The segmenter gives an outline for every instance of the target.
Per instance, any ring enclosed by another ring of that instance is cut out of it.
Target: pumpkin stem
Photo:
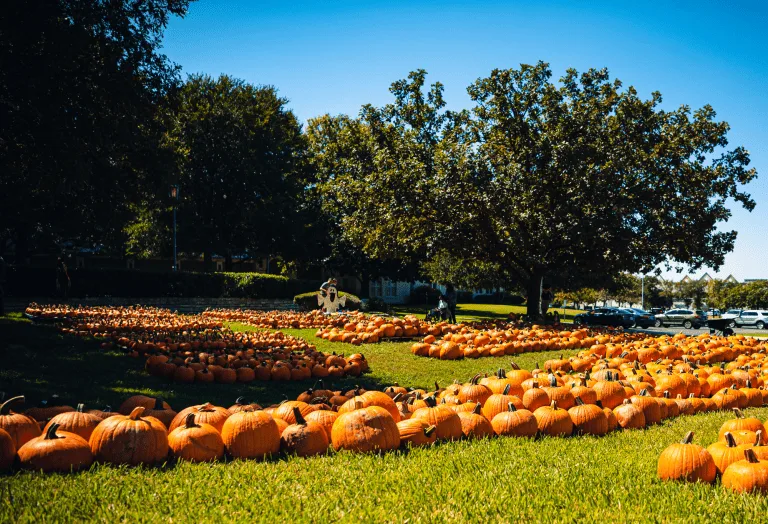
[[[392,399],[394,402],[398,402],[402,397],[403,396],[402,393],[397,393]]]
[[[161,411],[165,409],[164,406],[163,399],[160,397],[156,397],[155,401],[155,405],[153,409],[153,410],[157,410]]]
[[[145,410],[146,409],[142,406],[136,406],[131,412],[129,416],[130,421],[131,420],[137,420],[144,414]]]
[[[520,366],[513,361],[511,361],[510,364],[510,368],[514,370],[519,370],[521,369]],[[538,367],[538,364],[536,364],[536,367]]]
[[[430,408],[431,407],[435,407],[437,404],[436,400],[434,396],[429,396],[424,399],[424,400]]]
[[[470,380],[470,384],[475,385],[476,385],[478,381],[482,376],[482,374],[477,374]]]
[[[575,399],[575,403],[580,406],[584,405],[584,403],[580,396],[576,396]]]
[[[511,384],[506,384],[505,389],[504,387],[503,393],[504,395],[508,395],[510,390],[511,390]]]
[[[76,408],[76,412],[82,413],[84,409],[85,405],[83,403],[79,403]]]
[[[243,405],[247,404],[245,397],[241,396],[242,397],[238,397],[235,402],[236,405]]]
[[[754,464],[759,463],[759,461],[752,448],[747,448],[744,453],[746,460],[750,463]]]
[[[663,397],[669,399],[670,397],[670,393],[667,389],[667,391],[664,391],[664,393]]]
[[[733,436],[730,432],[726,432],[724,436],[727,444],[727,447],[735,447],[738,445],[737,444]]]
[[[440,389],[439,385],[437,381],[435,381],[435,391],[439,391]]]
[[[549,381],[550,387],[554,387],[553,388],[558,386],[556,377],[554,374],[550,374],[549,377]]]
[[[538,381],[536,380],[535,380],[532,385],[531,388],[534,389],[538,389],[539,387]]]
[[[293,409],[293,413],[296,420],[296,424],[301,425],[306,425],[307,423],[298,407],[294,406]]]
[[[482,406],[480,402],[478,402],[472,412],[475,414],[480,414],[481,412]]]
[[[732,408],[732,410],[737,418],[739,419],[743,419],[744,418],[744,414],[742,412],[739,408],[735,407],[736,408]]]
[[[763,446],[762,439],[763,430],[757,430],[756,433],[755,443],[754,445],[755,447],[759,446]]]
[[[501,379],[506,378],[506,374],[503,368],[499,368],[496,374],[497,378]]]
[[[188,428],[199,427],[195,422],[195,413],[188,413],[185,419],[185,427]]]
[[[681,442],[683,444],[691,444],[693,440],[694,435],[694,431],[689,431],[685,436]]]
[[[52,440],[62,438],[64,437],[59,437],[56,433],[60,426],[60,424],[56,423],[52,423],[46,432],[44,439],[47,440]]]
[[[642,396],[650,396],[650,395],[647,388],[643,388],[645,389],[642,389],[639,395]]]
[[[509,412],[513,412],[517,411],[517,409],[515,405],[511,402],[510,401],[507,405],[508,410]]]
[[[424,429],[424,433],[426,437],[430,437],[436,430],[437,429],[435,425],[432,425]]]
[[[554,410],[558,409],[557,404],[555,400],[552,400],[550,405],[553,410]]]
[[[13,403],[21,402],[25,402],[25,398],[22,394],[22,396],[13,397],[4,402],[0,407],[0,415],[8,415],[10,412],[10,408]]]

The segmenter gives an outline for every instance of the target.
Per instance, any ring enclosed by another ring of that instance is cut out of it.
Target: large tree
[[[252,85],[225,75],[216,79],[203,75],[192,75],[181,88],[166,138],[177,154],[181,202],[179,206],[179,250],[204,254],[208,261],[214,253],[226,257],[228,270],[235,254],[281,255],[289,260],[302,255],[308,237],[307,230],[313,219],[311,209],[304,205],[302,197],[307,184],[306,147],[300,124],[293,113],[286,108],[287,100],[279,96],[273,87]]]
[[[423,71],[392,85],[395,102],[382,109],[365,107],[353,124],[369,131],[376,148],[372,159],[349,164],[326,178],[337,199],[349,207],[343,222],[346,234],[367,252],[382,256],[417,256],[428,258],[445,250],[455,257],[496,266],[527,289],[529,315],[540,311],[540,294],[544,279],[557,279],[566,289],[622,272],[648,272],[661,265],[720,266],[736,239],[736,231],[721,231],[716,227],[731,215],[726,203],[729,199],[751,210],[755,202],[740,188],[757,176],[749,166],[749,155],[741,146],[726,151],[728,124],[717,121],[710,105],[694,111],[686,105],[672,111],[661,109],[661,95],[655,91],[647,101],[609,76],[607,70],[569,71],[556,83],[546,63],[507,70],[496,70],[467,89],[475,105],[470,114],[442,112],[441,85],[435,84],[425,96]]]
[[[177,68],[158,52],[163,31],[171,15],[184,16],[191,0],[52,0],[48,1],[6,0],[0,16],[0,195],[0,251],[9,237],[16,243],[17,259],[23,260],[32,241],[53,243],[67,239],[89,244],[123,245],[122,231],[130,203],[141,199],[141,191],[153,185],[147,181],[168,168],[169,158],[158,144],[163,129],[155,116],[160,104],[177,83]]]

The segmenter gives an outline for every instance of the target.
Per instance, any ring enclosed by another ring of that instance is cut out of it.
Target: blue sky
[[[647,97],[655,90],[662,92],[666,109],[686,104],[696,108],[708,103],[731,125],[730,146],[743,145],[751,152],[752,164],[761,176],[747,187],[758,205],[752,213],[732,206],[733,216],[722,228],[739,232],[735,248],[718,274],[725,276],[731,273],[738,279],[768,277],[768,265],[764,262],[768,236],[768,19],[768,2],[681,1],[677,2],[573,1],[463,2],[370,2],[282,2],[197,0],[185,19],[173,19],[166,31],[163,51],[187,73],[230,74],[252,83],[275,85],[302,122],[323,113],[356,114],[363,103],[383,104],[390,101],[388,86],[416,68],[428,70],[428,81],[442,81],[449,109],[471,107],[465,87],[495,68],[509,68],[542,60],[549,62],[557,78],[568,68],[607,67],[612,74]]]

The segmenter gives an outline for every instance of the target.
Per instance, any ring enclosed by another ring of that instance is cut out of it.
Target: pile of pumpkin
[[[720,428],[718,441],[705,448],[693,443],[693,432],[689,432],[681,442],[669,446],[660,455],[657,466],[657,475],[664,480],[677,480],[712,483],[719,477],[724,487],[741,492],[759,491],[768,494],[768,425],[753,417],[745,417],[738,408],[734,408],[736,418],[726,421]]]
[[[339,327],[326,327],[318,330],[314,336],[333,342],[342,342],[354,345],[360,345],[364,343],[374,343],[390,339],[412,338],[425,335],[431,331],[440,331],[442,326],[423,323],[414,316],[406,315],[403,319],[397,318],[386,318],[379,316],[374,316],[356,321],[350,321]]]
[[[224,309],[208,309],[201,314],[204,318],[222,322],[235,322],[247,324],[258,328],[275,329],[304,329],[328,327],[340,327],[349,322],[358,322],[367,318],[364,313],[353,311],[335,315],[327,315],[320,310],[306,312],[273,310],[272,311]]]
[[[509,327],[505,329],[482,330],[465,325],[437,324],[427,329],[427,334],[422,342],[413,344],[410,350],[414,355],[449,360],[464,358],[495,357],[506,356],[528,352],[555,351],[589,347],[595,344],[618,344],[645,338],[644,334],[633,334],[610,330],[579,329],[573,330],[556,330],[548,327],[536,325],[528,327]]]
[[[65,333],[83,336],[110,337],[117,333],[153,331],[173,332],[192,331],[222,328],[222,322],[199,315],[181,315],[168,309],[139,306],[126,307],[100,306],[41,305],[32,302],[24,312],[33,319],[56,320],[61,322],[60,330]]]
[[[456,383],[429,391],[392,385],[382,391],[348,390],[327,390],[322,383],[300,394],[297,399],[264,408],[240,399],[228,408],[207,403],[186,408],[177,413],[161,400],[137,395],[126,400],[115,414],[110,409],[87,411],[82,407],[48,405],[15,414],[10,408],[24,397],[13,398],[0,406],[0,468],[8,468],[17,456],[20,467],[48,471],[66,471],[86,467],[94,461],[130,465],[159,463],[170,458],[195,461],[210,461],[224,457],[261,459],[281,452],[303,456],[322,454],[329,449],[368,452],[392,450],[402,446],[424,446],[438,441],[503,436],[532,437],[539,435],[566,437],[573,434],[600,435],[619,429],[641,429],[665,419],[707,410],[758,407],[768,403],[768,391],[762,388],[763,377],[754,368],[746,372],[745,385],[738,387],[744,376],[731,374],[732,386],[719,379],[707,382],[715,392],[711,399],[695,396],[702,386],[698,379],[658,372],[655,387],[649,384],[637,393],[638,381],[632,382],[634,387],[616,380],[618,372],[601,373],[601,378],[557,372],[527,371],[514,367],[508,371],[500,370],[491,377],[474,376],[468,383]],[[730,427],[725,437],[728,448],[760,440],[754,427]]]

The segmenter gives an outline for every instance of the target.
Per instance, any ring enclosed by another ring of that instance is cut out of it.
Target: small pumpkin
[[[718,473],[722,475],[725,471],[732,463],[742,459],[744,451],[753,446],[744,444],[738,445],[730,432],[726,431],[724,441],[719,441],[708,446],[707,450],[713,457]]]
[[[569,409],[568,413],[573,423],[574,429],[577,433],[600,436],[608,433],[608,420],[605,414],[601,408],[594,404],[585,404],[579,396],[575,398],[576,405]]]
[[[568,412],[564,409],[558,407],[557,402],[553,400],[549,406],[544,406],[539,408],[533,413],[537,421],[539,431],[544,435],[555,436],[567,436],[572,434],[573,430],[573,422]]]
[[[459,412],[458,416],[461,422],[463,436],[468,439],[483,438],[495,435],[492,425],[482,413],[482,405],[479,401],[475,406],[474,410],[469,412],[465,411]]]
[[[80,436],[73,433],[58,431],[59,425],[54,423],[49,425],[43,435],[34,438],[23,445],[17,452],[20,465],[23,469],[34,470],[46,472],[65,472],[76,471],[90,466],[93,461],[93,456],[87,441]]]
[[[144,416],[150,416],[160,420],[168,429],[173,421],[177,414],[177,413],[170,408],[159,396],[155,401],[155,405],[150,409],[145,410]]]
[[[221,432],[224,423],[231,413],[225,408],[208,403],[187,407],[178,413],[172,420],[169,427],[169,432],[186,423],[186,416],[190,413],[194,413],[196,416],[195,420],[199,423],[205,423],[212,426]]]
[[[430,445],[436,442],[437,437],[436,432],[436,426],[431,425],[420,419],[405,419],[397,423],[398,430],[400,435],[401,446],[406,447],[417,447]]]
[[[751,417],[745,417],[742,411],[738,408],[733,408],[733,412],[736,418],[725,421],[719,430],[718,438],[720,441],[724,441],[726,432],[730,432],[732,433],[743,430],[747,430],[753,432],[762,431],[763,444],[768,444],[768,433],[764,425],[759,419]]]

